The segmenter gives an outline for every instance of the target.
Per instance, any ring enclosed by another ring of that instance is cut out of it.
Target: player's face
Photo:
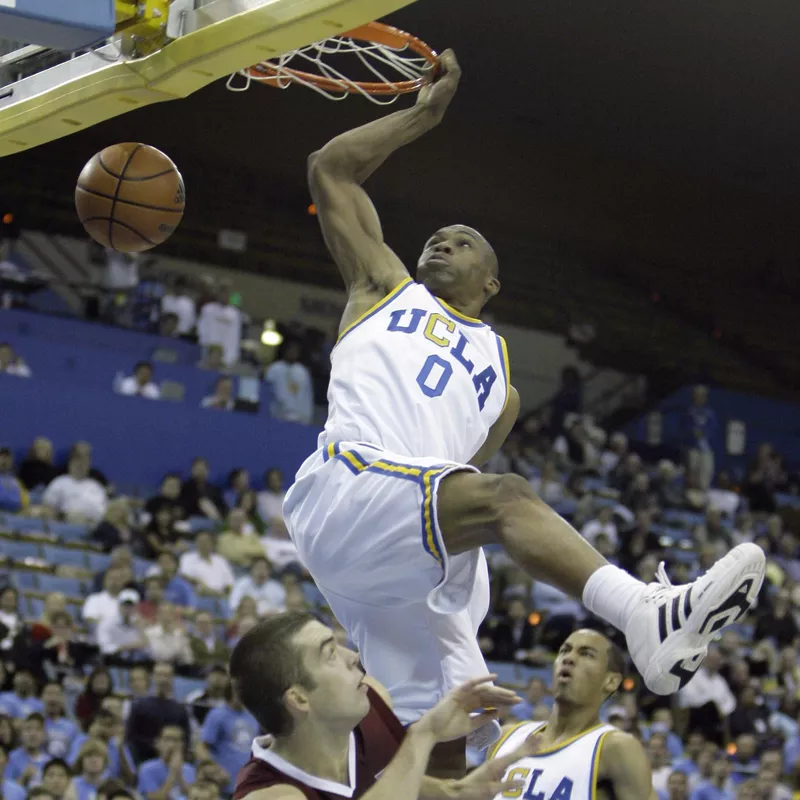
[[[477,296],[484,296],[487,301],[500,287],[493,275],[492,265],[493,255],[487,242],[478,232],[466,226],[457,225],[438,230],[427,242],[417,264],[417,278],[433,293],[445,300],[467,300]]]
[[[369,701],[367,695],[367,685],[363,683],[364,673],[360,667],[357,653],[339,645],[330,629],[315,621],[305,625],[293,640],[302,654],[303,662],[314,686],[312,690],[305,692],[308,706],[308,713],[328,726],[349,729],[358,724],[369,711]]]
[[[621,677],[608,672],[607,655],[608,643],[602,635],[590,630],[580,630],[570,635],[560,649],[554,666],[553,681],[553,695],[557,701],[579,706],[595,706],[599,709],[606,697],[614,691]]]

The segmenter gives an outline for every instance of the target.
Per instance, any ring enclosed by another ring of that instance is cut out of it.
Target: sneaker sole
[[[711,642],[718,632],[737,621],[749,610],[759,594],[765,576],[765,557],[761,548],[754,544],[741,544],[729,553],[715,566],[721,568],[726,561],[730,562],[725,571],[716,569],[711,583],[699,597],[692,593],[689,597],[691,612],[682,628],[671,633],[654,657],[643,675],[646,684],[651,691],[663,695],[671,694],[687,684],[705,660]]]

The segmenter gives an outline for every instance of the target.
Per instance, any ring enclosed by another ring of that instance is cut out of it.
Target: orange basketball
[[[124,252],[138,252],[147,250],[163,242],[174,232],[182,217],[185,205],[185,190],[183,180],[174,163],[162,152],[148,145],[136,143],[121,143],[109,147],[94,156],[81,171],[75,193],[76,208],[81,222],[89,235],[100,244]]]

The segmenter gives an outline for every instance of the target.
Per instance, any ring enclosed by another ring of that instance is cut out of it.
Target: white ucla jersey
[[[486,324],[466,316],[436,298],[424,286],[407,279],[342,333],[331,357],[332,367],[328,393],[329,415],[319,446],[340,441],[368,443],[394,453],[417,457],[434,457],[453,462],[467,463],[479,449],[506,405],[509,389],[509,369],[505,341]]]
[[[519,798],[523,800],[595,800],[597,791],[597,774],[602,742],[608,734],[617,730],[612,725],[600,724],[580,735],[560,745],[514,762],[505,773],[505,779],[524,781],[524,787],[496,795],[495,800],[507,798]],[[490,752],[491,757],[506,756],[518,749],[530,735],[547,726],[542,722],[520,723],[508,731],[494,746]]]

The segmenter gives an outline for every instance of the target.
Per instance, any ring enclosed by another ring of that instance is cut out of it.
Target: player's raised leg
[[[646,585],[606,561],[571,526],[537,497],[525,479],[515,475],[486,475],[459,471],[443,479],[437,495],[438,522],[448,554],[455,555],[484,544],[499,543],[532,577],[552,585],[583,601],[587,608],[625,633],[631,657],[649,688],[660,695],[677,691],[692,677],[705,658],[709,643],[718,631],[739,619],[756,599],[764,577],[764,552],[755,544],[743,544],[732,550],[695,583],[673,587],[661,569],[659,582]]]

